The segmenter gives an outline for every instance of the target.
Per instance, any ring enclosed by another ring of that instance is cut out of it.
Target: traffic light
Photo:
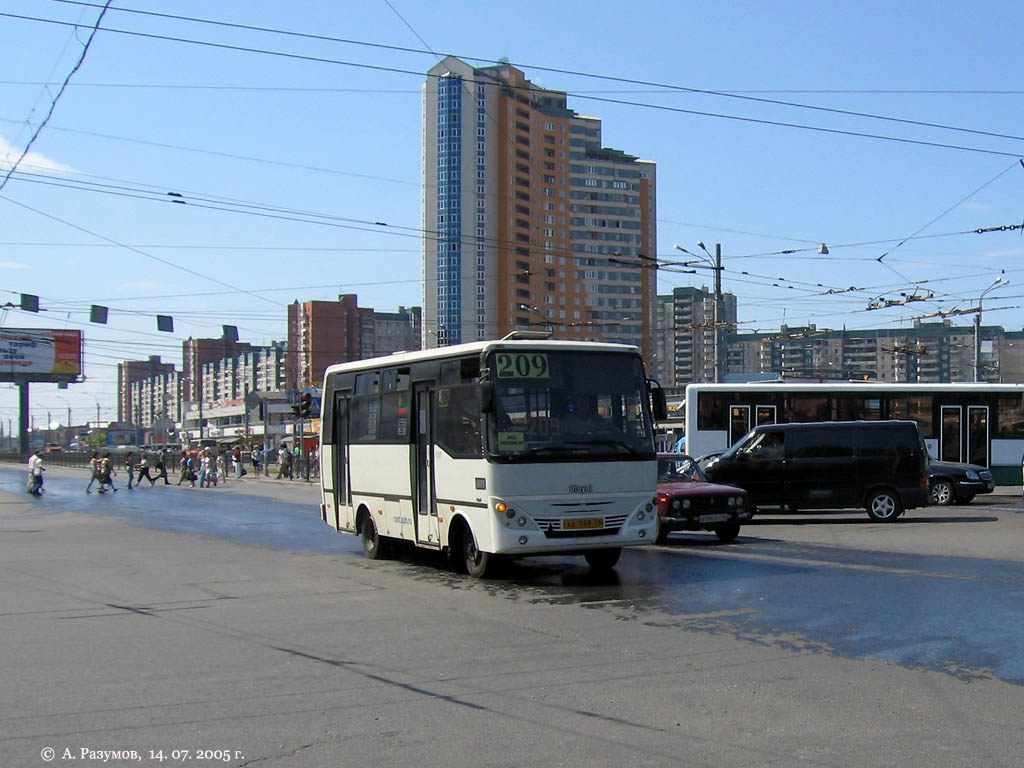
[[[299,411],[300,418],[309,418],[311,415],[311,407],[312,395],[308,392],[302,394],[300,398]]]

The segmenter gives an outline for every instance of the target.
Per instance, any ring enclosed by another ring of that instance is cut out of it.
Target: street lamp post
[[[70,404],[66,399],[59,395],[54,395],[59,399],[67,405],[67,417],[65,435],[65,444],[70,447],[71,439],[71,408]]]
[[[1009,281],[1000,276],[996,278],[994,282],[980,294],[975,318],[974,339],[974,382],[983,382],[981,361],[980,340],[980,332],[982,319],[983,305],[983,300],[986,294],[998,287],[1007,285]]]
[[[689,255],[706,261],[708,265],[714,272],[714,311],[713,318],[714,372],[714,383],[720,382],[722,377],[722,365],[723,357],[721,349],[721,330],[719,325],[724,313],[722,307],[722,301],[721,274],[722,270],[721,255],[721,244],[716,242],[714,258],[710,254],[702,240],[696,244],[705,254],[692,253],[679,245],[673,246],[678,250]]]

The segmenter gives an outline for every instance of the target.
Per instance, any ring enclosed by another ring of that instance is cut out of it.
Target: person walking
[[[286,444],[282,444],[279,449],[278,454],[279,465],[277,475],[275,479],[282,479],[283,476],[291,480],[291,454]]]
[[[208,487],[216,487],[222,475],[220,464],[220,458],[216,451],[211,451],[209,457],[210,461],[208,479]]]
[[[208,481],[210,459],[209,456],[209,451],[201,451],[198,458],[199,470],[199,487],[202,488],[207,487]]]
[[[45,470],[41,453],[42,452],[37,449],[29,459],[28,464],[28,471],[27,492],[32,495],[39,496],[43,493],[43,479],[42,474]]]
[[[117,475],[108,451],[103,456],[100,461],[100,493],[105,492],[105,486],[108,486],[110,490],[116,493],[118,490],[113,483],[113,477]]]
[[[125,455],[124,464],[128,479],[128,483],[127,487],[129,490],[133,488],[134,464],[134,454],[130,452]]]
[[[150,470],[147,456],[144,451],[140,455],[136,485],[141,486],[142,479],[147,479],[150,483],[151,486],[156,483],[150,474]]]
[[[190,481],[191,487],[195,488],[195,462],[191,454],[186,453],[183,457],[179,479],[177,485],[181,485],[183,481]]]
[[[239,447],[235,446],[232,452],[232,467],[237,478],[241,478],[243,470],[242,465],[241,451]]]
[[[90,467],[91,477],[86,489],[86,493],[91,493],[91,489],[93,482],[100,482],[100,489],[102,489],[102,482],[100,476],[100,458],[98,452],[94,451],[89,463]]]
[[[162,452],[157,458],[157,462],[154,468],[157,470],[158,474],[156,479],[163,479],[165,485],[169,485],[169,481],[166,467],[165,458]]]
[[[255,477],[259,480],[261,468],[262,453],[258,445],[252,448],[250,456],[251,460],[251,464]]]

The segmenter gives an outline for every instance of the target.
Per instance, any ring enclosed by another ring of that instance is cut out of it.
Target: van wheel
[[[941,506],[946,506],[952,504],[956,498],[952,484],[946,480],[940,479],[932,483],[930,490],[930,500],[932,505]]]
[[[492,558],[488,553],[480,551],[477,547],[474,536],[468,526],[465,526],[462,533],[462,560],[467,573],[474,578],[484,578],[488,571]]]
[[[381,538],[379,535],[373,519],[368,512],[364,517],[361,529],[361,537],[364,554],[367,559],[374,560],[379,559],[381,555]]]
[[[890,522],[896,520],[903,512],[902,504],[899,498],[893,491],[886,489],[881,489],[872,492],[866,504],[866,510],[871,520],[882,522]]]
[[[741,527],[739,522],[731,522],[715,527],[714,531],[721,542],[726,543],[734,541],[738,535]]]
[[[584,556],[591,570],[596,571],[610,571],[617,563],[621,554],[621,548],[609,548],[605,549],[590,550],[585,552]]]

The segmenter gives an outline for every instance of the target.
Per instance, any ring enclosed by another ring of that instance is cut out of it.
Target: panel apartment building
[[[454,57],[447,57],[430,70],[423,89],[424,257],[423,346],[427,348],[499,337],[515,329],[552,329],[556,338],[626,342],[639,346],[650,361],[657,270],[651,268],[656,254],[656,164],[603,146],[601,119],[582,116],[567,107],[567,93],[534,86],[520,70],[506,63],[478,69]]]
[[[288,346],[286,372],[287,389],[300,389],[311,386],[322,386],[324,369],[332,364],[381,356],[400,351],[420,350],[421,312],[419,307],[399,307],[397,312],[378,312],[371,308],[360,308],[356,294],[343,294],[335,301],[312,300],[300,303],[296,301],[288,306]]]
[[[721,361],[720,371],[727,372],[730,331],[737,323],[737,304],[735,295],[727,292],[722,294],[721,317],[715,325],[715,294],[705,286],[699,287],[683,286],[674,288],[672,294],[657,296],[653,345],[654,354],[651,369],[655,378],[666,388],[679,389],[690,383],[715,382],[715,334],[719,333]]]
[[[736,334],[729,339],[729,373],[781,373],[784,378],[873,380],[909,383],[975,382],[975,334],[973,326],[955,326],[946,320],[938,323],[915,322],[914,327],[846,330],[817,329],[813,324],[803,327],[782,326],[779,332]],[[980,380],[992,382],[1024,382],[1024,332],[1005,331],[1001,326],[982,326],[979,330]]]

